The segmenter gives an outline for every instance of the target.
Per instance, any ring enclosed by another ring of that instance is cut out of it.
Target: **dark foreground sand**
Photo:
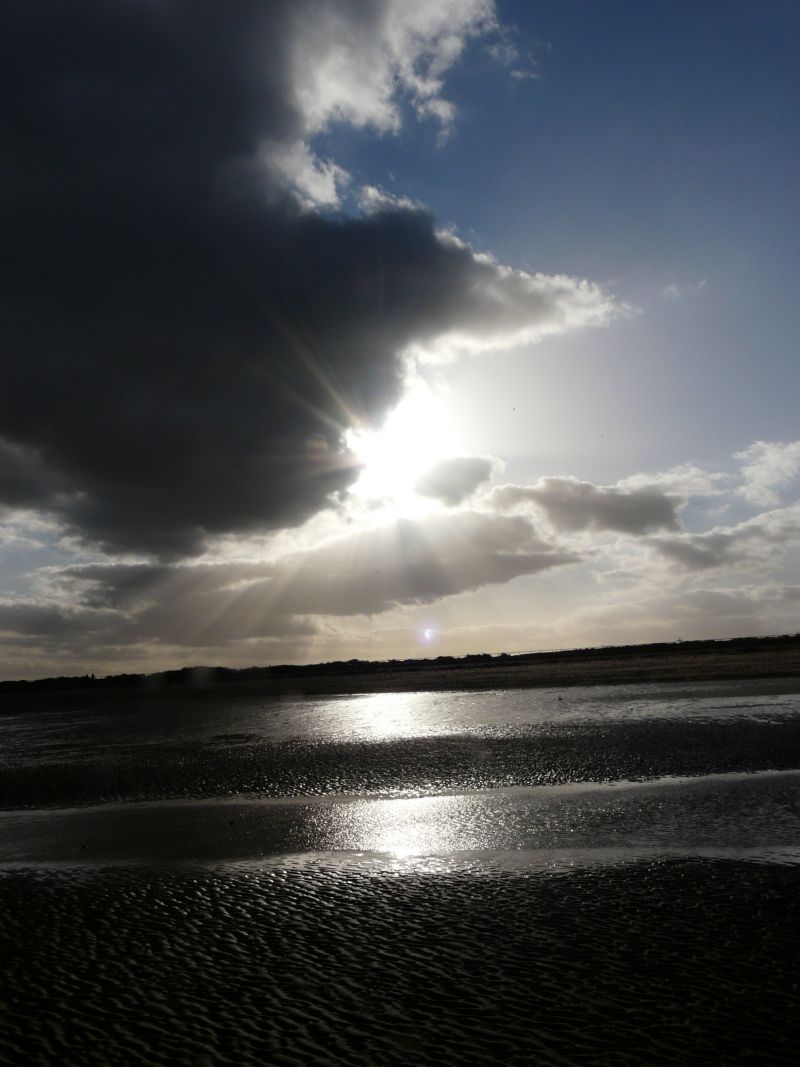
[[[7,1014],[0,1036],[0,1053],[8,1063],[79,1065],[138,1064],[581,1064],[788,1064],[797,1062],[798,968],[797,908],[800,869],[735,862],[668,859],[559,874],[496,870],[430,873],[351,866],[322,857],[294,867],[110,868],[100,877],[84,870],[7,873],[0,879],[0,910],[4,918],[2,996]]]

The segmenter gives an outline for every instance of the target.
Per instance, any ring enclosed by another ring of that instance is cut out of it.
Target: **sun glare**
[[[458,453],[457,443],[440,400],[425,385],[416,385],[388,416],[380,430],[350,430],[346,438],[348,447],[362,466],[361,474],[351,490],[355,496],[368,501],[379,501],[407,512],[428,510],[430,502],[419,497],[415,491],[416,482],[434,463]]]

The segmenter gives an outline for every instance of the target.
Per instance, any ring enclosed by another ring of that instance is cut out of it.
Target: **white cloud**
[[[676,495],[687,499],[693,497],[716,497],[722,494],[734,479],[729,473],[709,471],[695,464],[685,463],[655,474],[640,473],[619,480],[616,484],[617,489],[630,490],[652,488],[657,488],[666,493]]]
[[[422,342],[416,342],[408,347],[408,355],[422,363],[444,363],[463,355],[535,343],[547,336],[583,327],[606,325],[614,318],[627,313],[628,309],[597,284],[569,276],[532,273],[502,265],[491,255],[475,252],[461,239],[449,232],[439,232],[442,245],[469,255],[472,261],[472,277],[457,327],[451,327]]]
[[[508,69],[512,79],[519,80],[535,80],[539,77],[538,64],[533,55],[531,48],[522,49],[518,41],[518,32],[514,26],[503,24],[497,24],[495,31],[495,39],[486,48],[486,52],[495,60]]]
[[[497,19],[493,0],[382,0],[370,11],[338,4],[315,7],[312,19],[301,3],[292,40],[292,86],[302,118],[303,139],[262,145],[262,164],[307,207],[336,207],[351,176],[333,160],[317,158],[312,146],[314,137],[338,122],[393,135],[403,126],[402,102],[409,100],[417,120],[434,119],[446,135],[456,118],[456,107],[444,97],[444,79],[472,38],[493,34],[502,42],[511,40]],[[458,317],[407,345],[406,358],[423,363],[447,362],[459,355],[536,342],[546,336],[585,326],[603,325],[627,310],[600,286],[571,276],[532,273],[502,265],[489,254],[476,252],[453,232],[438,230],[437,237],[444,253],[460,254],[471,261]],[[424,212],[424,207],[408,196],[393,194],[367,183],[358,192],[359,207],[366,216],[383,211]]]
[[[315,155],[305,142],[284,143],[267,143],[262,148],[262,164],[294,191],[302,205],[308,208],[338,206],[341,192],[350,180],[350,176],[345,170],[330,160],[324,160]]]
[[[746,449],[734,454],[734,458],[742,463],[742,476],[744,483],[739,493],[749,502],[761,506],[775,506],[781,503],[780,491],[789,488],[800,477],[800,441],[786,443],[762,441],[758,440]]]
[[[298,4],[298,29],[294,41],[292,62],[294,91],[310,137],[338,120],[359,128],[368,126],[384,133],[397,131],[402,123],[401,98],[407,98],[419,118],[433,118],[446,129],[455,117],[455,106],[443,96],[445,74],[459,60],[469,39],[492,29],[496,24],[493,0],[385,0],[368,11],[326,4],[316,6],[310,18],[305,4]]]
[[[318,159],[311,145],[315,137],[337,123],[374,130],[381,134],[396,134],[403,125],[403,104],[408,102],[418,121],[431,120],[438,125],[440,143],[448,136],[457,115],[455,104],[444,96],[444,77],[461,57],[470,39],[498,29],[493,0],[382,0],[369,6],[330,3],[310,5],[299,0],[295,8],[290,61],[290,89],[300,118],[299,139],[262,144],[260,155],[270,172],[295,193],[305,207],[336,206],[350,175],[333,161]],[[367,210],[376,210],[375,187],[369,187],[360,199]],[[396,201],[406,207],[404,197]]]
[[[685,533],[671,537],[654,538],[650,543],[655,551],[666,559],[688,570],[705,570],[735,565],[759,569],[769,565],[785,548],[793,544],[800,544],[800,503],[786,508],[763,513],[733,526],[720,526],[702,533]]]
[[[702,278],[697,282],[690,282],[679,284],[673,282],[665,286],[661,291],[661,297],[666,300],[671,301],[675,301],[684,297],[700,292],[707,287],[708,282],[706,278]]]
[[[424,206],[418,202],[408,197],[395,195],[373,185],[366,184],[360,188],[358,201],[360,209],[366,214],[387,210],[401,209],[410,211],[425,210]]]

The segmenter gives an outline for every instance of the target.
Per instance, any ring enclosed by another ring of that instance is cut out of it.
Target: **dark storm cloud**
[[[63,487],[57,477],[46,466],[36,451],[0,438],[0,514],[4,506],[11,508],[33,508],[46,505],[57,496]]]
[[[444,460],[434,465],[417,481],[415,488],[417,492],[451,506],[458,505],[474,492],[479,486],[491,478],[495,463],[490,457],[474,456],[472,457],[458,457]]]
[[[224,171],[251,157],[262,137],[288,137],[299,125],[286,82],[287,4],[79,3],[10,4],[0,17],[2,95],[6,141],[2,188],[4,214],[3,327],[6,373],[0,405],[0,426],[12,441],[32,446],[81,495],[65,513],[87,535],[109,544],[178,552],[193,546],[203,532],[302,519],[351,476],[335,462],[336,426],[348,421],[339,397],[367,416],[377,414],[396,395],[398,367],[379,340],[352,336],[361,305],[375,319],[375,302],[368,291],[352,296],[360,274],[369,269],[391,225],[377,221],[365,238],[298,214],[264,176],[258,192],[238,173],[236,190]]]
[[[502,510],[530,502],[542,508],[555,528],[562,531],[581,531],[586,530],[609,531],[638,535],[657,529],[677,529],[676,509],[680,500],[655,488],[624,489],[602,486],[565,477],[542,478],[535,486],[500,486],[492,494],[493,503]]]
[[[81,634],[108,630],[109,624],[118,631],[121,620],[109,613],[80,607],[72,608],[60,605],[21,600],[0,600],[0,632],[5,642],[11,635],[19,638],[42,637],[52,640],[69,637],[75,633]]]
[[[32,450],[48,476],[33,478],[33,496],[89,540],[114,549],[146,550],[174,557],[197,549],[208,534],[299,524],[357,473],[340,454],[341,430],[357,420],[378,420],[400,393],[402,350],[463,328],[492,331],[508,311],[514,328],[602,319],[608,307],[591,286],[572,290],[570,279],[542,280],[508,270],[437,234],[428,214],[396,206],[356,219],[305,213],[279,183],[269,161],[277,146],[301,147],[308,123],[297,102],[295,39],[304,20],[311,26],[316,5],[285,0],[191,3],[178,0],[27,0],[0,9],[0,109],[3,125],[0,189],[4,257],[0,269],[0,338],[4,361],[0,433],[11,446]],[[361,35],[380,33],[385,1],[341,5],[338,25],[358,24]],[[14,475],[5,503],[19,498]]]

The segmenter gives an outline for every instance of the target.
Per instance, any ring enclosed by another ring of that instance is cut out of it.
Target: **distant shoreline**
[[[519,654],[479,655],[385,662],[353,661],[308,665],[279,665],[256,668],[187,668],[150,675],[118,675],[95,679],[91,676],[0,682],[0,706],[9,711],[13,705],[33,706],[41,701],[24,698],[59,694],[67,698],[164,696],[168,693],[192,695],[233,693],[290,696],[381,692],[479,690],[626,684],[737,681],[769,678],[800,682],[800,634],[779,636],[605,647]]]

